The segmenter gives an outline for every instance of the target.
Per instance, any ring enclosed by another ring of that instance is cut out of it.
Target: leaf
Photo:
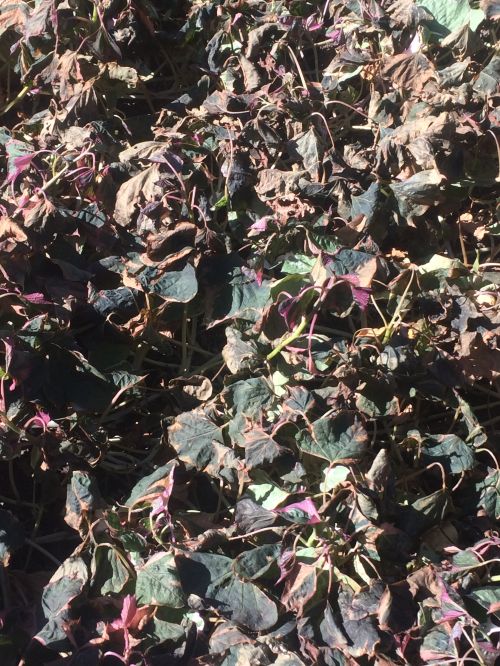
[[[491,586],[476,587],[467,594],[467,597],[480,607],[480,612],[474,614],[481,623],[486,622],[488,614],[493,613],[499,617],[500,617],[500,586],[491,585]]]
[[[164,490],[165,486],[171,484],[174,470],[176,466],[176,461],[171,461],[156,469],[155,471],[139,480],[134,487],[125,503],[126,507],[132,507],[139,502],[144,501],[160,493]]]
[[[249,497],[264,508],[270,510],[275,509],[290,495],[270,480],[265,473],[259,470],[252,471],[253,482],[246,487],[246,492]]]
[[[334,417],[325,417],[313,422],[312,432],[305,430],[298,433],[296,437],[299,447],[307,453],[325,459],[331,463],[342,460],[356,460],[361,458],[366,448],[368,438],[366,432],[359,419],[350,412],[343,412]]]
[[[169,442],[176,451],[179,459],[186,464],[199,470],[204,471],[213,476],[221,475],[229,480],[234,479],[234,470],[236,466],[236,459],[233,452],[223,444],[222,430],[201,410],[193,410],[179,415],[173,424],[168,429]]]
[[[398,402],[389,383],[383,380],[378,381],[370,378],[359,386],[356,392],[356,408],[368,417],[377,417],[394,415],[398,413]]]
[[[469,446],[461,439],[455,435],[449,434],[447,435],[435,435],[426,437],[423,452],[423,458],[426,463],[439,462],[447,472],[454,474],[458,474],[471,469],[475,466],[475,455],[473,449]]]
[[[256,418],[260,411],[270,405],[273,399],[273,393],[269,384],[262,376],[236,382],[228,387],[226,391],[230,404],[234,407],[235,411],[251,418]]]
[[[420,650],[420,658],[426,663],[436,660],[438,661],[447,661],[456,657],[453,639],[447,631],[445,627],[438,626],[431,628],[425,635]]]
[[[358,278],[360,287],[370,287],[373,278],[377,270],[377,261],[375,257],[365,252],[347,249],[341,249],[335,255],[332,260],[327,261],[327,266],[338,275],[346,275],[355,274]]]
[[[435,525],[440,523],[451,509],[451,503],[447,493],[440,490],[417,499],[410,505],[402,508],[400,524],[402,529],[410,536],[415,536]]]
[[[293,523],[311,525],[317,524],[321,522],[321,518],[314,503],[310,498],[307,498],[299,502],[293,503],[281,508],[274,510],[277,514],[282,516],[287,520]]]
[[[300,171],[282,171],[275,169],[263,169],[259,171],[258,183],[255,188],[256,193],[264,200],[271,199],[275,197],[286,195],[296,190],[300,178],[305,177],[309,174],[306,170]]]
[[[183,589],[186,594],[195,594],[215,608],[224,616],[236,623],[244,626],[253,631],[263,631],[272,627],[278,619],[276,604],[272,601],[253,583],[239,581],[232,572],[232,559],[223,556],[205,553],[180,553],[176,558]]]
[[[80,530],[85,518],[90,517],[95,510],[102,507],[104,503],[100,494],[95,478],[91,476],[88,472],[73,471],[68,484],[67,490],[65,522],[75,530]]]
[[[259,285],[256,280],[245,279],[241,278],[233,283],[226,285],[219,290],[211,312],[209,318],[209,325],[214,326],[232,319],[236,320],[241,319],[251,321],[260,318],[261,311],[269,300],[269,284],[266,280]]]
[[[44,589],[42,597],[42,608],[45,619],[52,618],[69,607],[71,603],[81,595],[84,590],[89,578],[87,566],[82,558],[78,557],[69,557],[55,572],[47,585]]]
[[[244,552],[237,556],[234,561],[234,571],[237,576],[245,580],[255,580],[265,575],[276,561],[281,551],[281,546],[278,544],[266,544],[266,545],[254,548]]]
[[[292,610],[300,616],[304,611],[304,607],[313,599],[317,592],[318,571],[315,566],[301,563],[295,566],[291,573],[287,578],[285,582],[285,587],[282,596],[281,601],[288,610]]]
[[[168,553],[162,553],[160,552],[150,558],[145,564],[138,568],[135,594],[138,603],[146,605],[166,606],[172,608],[180,608],[185,606],[185,598],[181,586],[174,556]]]
[[[412,89],[417,93],[421,93],[429,82],[437,77],[434,67],[425,55],[421,53],[412,54],[410,53],[403,53],[398,55],[390,56],[385,62],[382,71],[384,76],[392,80],[401,90]],[[394,185],[392,189],[398,192],[403,188],[405,193],[409,191],[409,187],[399,188]],[[415,181],[421,182],[421,178],[415,178]],[[402,187],[406,184],[402,182]]]
[[[41,601],[42,613],[47,622],[36,635],[36,639],[43,645],[56,650],[68,649],[71,644],[68,640],[66,628],[71,619],[71,606],[79,601],[84,593],[88,582],[88,569],[82,558],[73,556],[66,560],[56,571],[44,589]]]
[[[121,593],[132,576],[132,570],[124,555],[116,549],[105,544],[99,544],[95,550],[91,565],[92,581],[92,587],[98,594],[105,595],[111,593]]]
[[[117,193],[113,216],[115,221],[121,226],[125,226],[129,225],[140,202],[145,203],[152,200],[156,192],[156,184],[159,179],[159,172],[158,165],[153,164],[140,172],[121,185]]]
[[[244,340],[241,333],[235,328],[228,327],[226,330],[226,338],[227,342],[222,351],[223,358],[230,372],[234,374],[242,369],[251,365],[253,358],[257,356],[257,351],[255,343],[251,340]]]
[[[489,516],[494,520],[500,519],[500,472],[497,470],[489,470],[488,474],[483,481],[476,484],[476,489],[480,494],[480,504],[486,511]]]
[[[390,187],[396,199],[399,213],[402,218],[411,220],[426,213],[430,206],[436,205],[444,200],[444,195],[441,189],[441,185],[443,181],[443,176],[435,169],[429,169],[417,173],[402,182],[390,184]]]
[[[244,533],[251,532],[256,530],[263,529],[274,524],[276,517],[275,513],[263,507],[249,497],[242,499],[237,503],[234,516],[234,521],[240,531]]]
[[[321,492],[330,492],[347,479],[350,473],[350,468],[340,465],[336,465],[333,467],[327,467],[324,471],[324,480],[320,485]]]
[[[357,196],[351,197],[351,207],[350,214],[352,218],[363,216],[364,220],[364,227],[376,240],[385,238],[387,231],[387,199],[378,183],[371,183],[368,189]]]
[[[297,254],[289,257],[284,261],[281,270],[283,273],[290,274],[309,275],[316,261],[315,258],[300,254]]]
[[[153,646],[159,646],[168,641],[178,642],[185,634],[185,630],[182,624],[182,615],[180,618],[178,611],[173,612],[167,607],[160,607],[151,620],[143,630],[145,636],[144,641]]]
[[[296,136],[290,143],[295,152],[300,156],[304,169],[311,174],[312,180],[319,181],[319,176],[323,158],[323,149],[321,141],[314,128],[312,126],[308,131]]]
[[[6,142],[7,164],[7,170],[8,176],[5,182],[7,184],[15,183],[16,180],[21,173],[30,166],[32,161],[35,156],[32,146],[20,140],[13,139]]]
[[[434,36],[434,40],[439,39],[439,36],[445,36],[458,29],[469,22],[471,15],[471,10],[468,0],[417,0],[417,5],[421,7],[432,16],[432,20],[425,23]]]
[[[243,445],[245,452],[245,459],[249,469],[263,464],[267,462],[272,462],[283,452],[283,448],[268,434],[259,428],[254,428],[249,432],[244,434]]]
[[[154,293],[158,295],[167,302],[178,303],[187,303],[195,297],[198,291],[198,285],[194,268],[188,262],[182,271],[174,271],[162,273],[152,268],[146,268],[141,274],[139,279],[142,286],[146,292]]]

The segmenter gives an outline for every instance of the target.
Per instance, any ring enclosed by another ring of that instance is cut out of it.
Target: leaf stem
[[[285,348],[297,339],[303,333],[306,328],[308,323],[308,319],[306,315],[303,315],[299,323],[292,332],[292,333],[279,343],[276,348],[269,353],[266,358],[268,361],[271,360],[281,352]]]
[[[13,99],[8,103],[0,110],[0,114],[4,114],[11,110],[14,106],[24,99],[25,96],[30,92],[31,88],[31,84],[26,84],[21,90],[14,99]]]

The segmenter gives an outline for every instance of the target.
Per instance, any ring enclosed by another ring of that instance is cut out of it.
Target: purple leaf
[[[283,508],[275,510],[275,513],[280,514],[293,522],[310,525],[321,523],[321,518],[314,503],[309,497],[299,502],[290,504]]]

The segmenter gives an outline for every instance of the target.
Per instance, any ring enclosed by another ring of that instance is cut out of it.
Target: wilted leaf
[[[156,192],[156,184],[159,178],[159,172],[157,164],[153,164],[125,182],[120,188],[117,193],[114,211],[114,218],[116,222],[122,226],[127,226],[132,220],[135,212],[139,203],[146,203],[152,200]]]

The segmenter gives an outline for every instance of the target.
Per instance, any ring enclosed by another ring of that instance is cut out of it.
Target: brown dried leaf
[[[131,222],[135,212],[135,208],[138,203],[142,201],[149,201],[153,199],[156,191],[156,183],[159,177],[159,165],[153,164],[136,175],[124,183],[118,190],[114,212],[114,219],[120,226],[126,226]]]
[[[425,55],[421,53],[411,54],[403,53],[387,59],[382,67],[382,76],[390,80],[395,87],[402,89],[410,90],[415,94],[421,93],[428,82],[436,79],[436,75],[434,67]]]

